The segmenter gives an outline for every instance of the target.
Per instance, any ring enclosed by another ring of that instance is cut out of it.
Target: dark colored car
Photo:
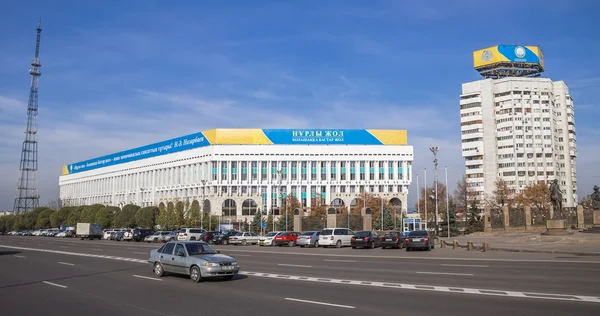
[[[400,249],[405,247],[405,236],[403,232],[399,231],[386,231],[382,237],[381,235],[381,249],[385,249],[389,247],[397,249]]]
[[[434,241],[428,231],[424,230],[417,230],[409,232],[405,239],[406,246],[406,250],[409,251],[416,248],[430,250],[435,248],[434,245]]]
[[[154,231],[150,229],[142,229],[136,228],[132,230],[132,240],[139,242],[143,240],[147,236],[154,234]]]
[[[213,244],[213,241],[216,235],[220,234],[219,233],[215,231],[209,231],[201,234],[199,240],[202,241],[206,242],[210,244]]]
[[[296,245],[296,242],[300,234],[297,232],[283,232],[277,235],[276,235],[274,239],[273,240],[273,245],[276,246],[280,246],[287,245],[291,247]]]
[[[225,245],[229,244],[229,237],[234,235],[238,233],[238,231],[232,230],[230,231],[224,232],[220,234],[215,234],[213,238],[213,243],[216,244],[221,244]]]
[[[372,231],[359,231],[354,234],[351,239],[351,245],[354,250],[358,247],[369,248],[381,247],[381,241],[380,236],[376,233]]]

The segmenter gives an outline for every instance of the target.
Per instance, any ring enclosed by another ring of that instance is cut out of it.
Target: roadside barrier
[[[489,245],[488,243],[484,243],[480,246],[476,246],[472,241],[468,241],[466,245],[462,245],[456,240],[449,242],[445,240],[439,240],[440,246],[442,248],[452,247],[453,249],[464,248],[462,249],[467,249],[467,251],[477,251],[486,252],[490,250]]]

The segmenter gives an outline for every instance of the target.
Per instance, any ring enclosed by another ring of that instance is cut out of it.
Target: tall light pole
[[[281,215],[281,210],[283,209],[282,192],[281,187],[282,189],[282,171],[280,168],[278,171],[277,169],[278,181],[278,189],[279,203],[280,217]],[[286,208],[285,219],[285,228],[287,232],[288,230],[288,226],[287,219],[288,221],[287,214],[287,210]],[[275,218],[273,215],[273,225],[275,231]]]
[[[438,236],[439,234],[438,213],[438,168],[437,170],[438,164],[437,154],[439,151],[439,147],[435,146],[431,146],[430,149],[434,156],[434,177],[435,195],[434,200],[435,198],[435,216],[434,220],[435,230],[435,235]]]
[[[381,216],[381,230],[383,233],[384,229],[384,219],[383,212],[384,214],[383,203],[383,197],[380,197],[380,208],[381,212],[380,210]]]
[[[425,167],[424,172],[424,181],[425,185],[424,202],[424,209],[425,207],[424,213],[425,217],[424,219],[425,225],[428,225],[428,211],[427,202],[429,197],[428,193],[427,182],[427,171]]]
[[[201,217],[201,227],[203,227],[203,217],[205,213],[205,194],[206,186],[205,188],[206,181],[204,178],[202,181],[201,179],[202,187],[202,205],[201,210],[202,208]],[[209,231],[213,230],[212,229],[210,222],[210,220],[211,216],[209,214]]]
[[[447,226],[448,234],[448,238],[450,238],[450,221],[449,202],[449,198],[448,179],[447,166],[445,166],[445,174],[446,192],[446,208],[447,218],[447,222],[448,228]]]

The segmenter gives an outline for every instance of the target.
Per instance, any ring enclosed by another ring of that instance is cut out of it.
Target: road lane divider
[[[133,277],[145,279],[156,281],[164,281],[162,280],[163,279],[150,277],[138,275],[132,275]]]
[[[354,306],[335,304],[331,303],[321,302],[316,301],[306,300],[291,298],[285,298],[285,300],[297,302],[313,304],[320,305],[335,307],[346,308],[350,309],[354,309],[355,308]]]
[[[352,260],[342,260],[328,259],[323,260],[326,262],[342,262],[351,263],[355,263],[358,261]]]
[[[474,276],[474,274],[462,273],[456,273],[438,272],[415,272],[418,274],[422,274],[439,275],[443,275],[460,276]]]
[[[600,296],[590,296],[574,294],[559,294],[549,293],[527,292],[510,291],[490,289],[480,289],[456,287],[443,287],[431,285],[401,284],[403,283],[364,281],[341,279],[289,275],[283,274],[275,274],[242,270],[238,274],[249,276],[274,279],[335,284],[350,285],[407,290],[428,291],[441,291],[454,294],[483,295],[513,298],[566,301],[575,302],[583,302],[596,303],[600,304]],[[1,245],[0,246],[4,248],[42,252],[93,258],[99,258],[130,262],[148,264],[147,260],[105,255],[69,252],[65,251]]]
[[[57,262],[60,264],[70,266],[74,266],[74,264],[65,262]]]
[[[487,289],[480,289],[455,287],[394,283],[390,282],[380,282],[353,280],[336,279],[330,278],[312,277],[256,272],[244,271],[240,271],[240,274],[250,276],[283,280],[287,280],[322,283],[339,284],[384,288],[389,288],[403,290],[444,292],[454,294],[482,295],[487,296],[496,296],[510,298],[539,299],[540,300],[553,300],[579,302],[600,303],[600,297],[576,295],[547,293],[525,292],[510,291]]]
[[[313,266],[308,265],[304,265],[288,264],[276,264],[279,266],[296,267],[310,268]]]
[[[473,265],[463,264],[441,264],[441,266],[452,267],[465,267],[482,268],[489,268],[489,266],[487,265]]]
[[[53,286],[61,288],[68,288],[68,286],[58,284],[46,281],[42,281],[42,283]]]
[[[25,256],[19,255],[14,255],[14,257],[19,258],[27,258]]]

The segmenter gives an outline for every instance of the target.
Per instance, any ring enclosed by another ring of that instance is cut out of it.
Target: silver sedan
[[[189,275],[191,280],[195,282],[199,282],[207,278],[222,277],[228,280],[232,279],[239,271],[239,266],[236,258],[221,254],[207,243],[199,241],[171,241],[166,243],[158,249],[151,251],[148,262],[152,264],[155,275],[161,277],[168,273]]]

